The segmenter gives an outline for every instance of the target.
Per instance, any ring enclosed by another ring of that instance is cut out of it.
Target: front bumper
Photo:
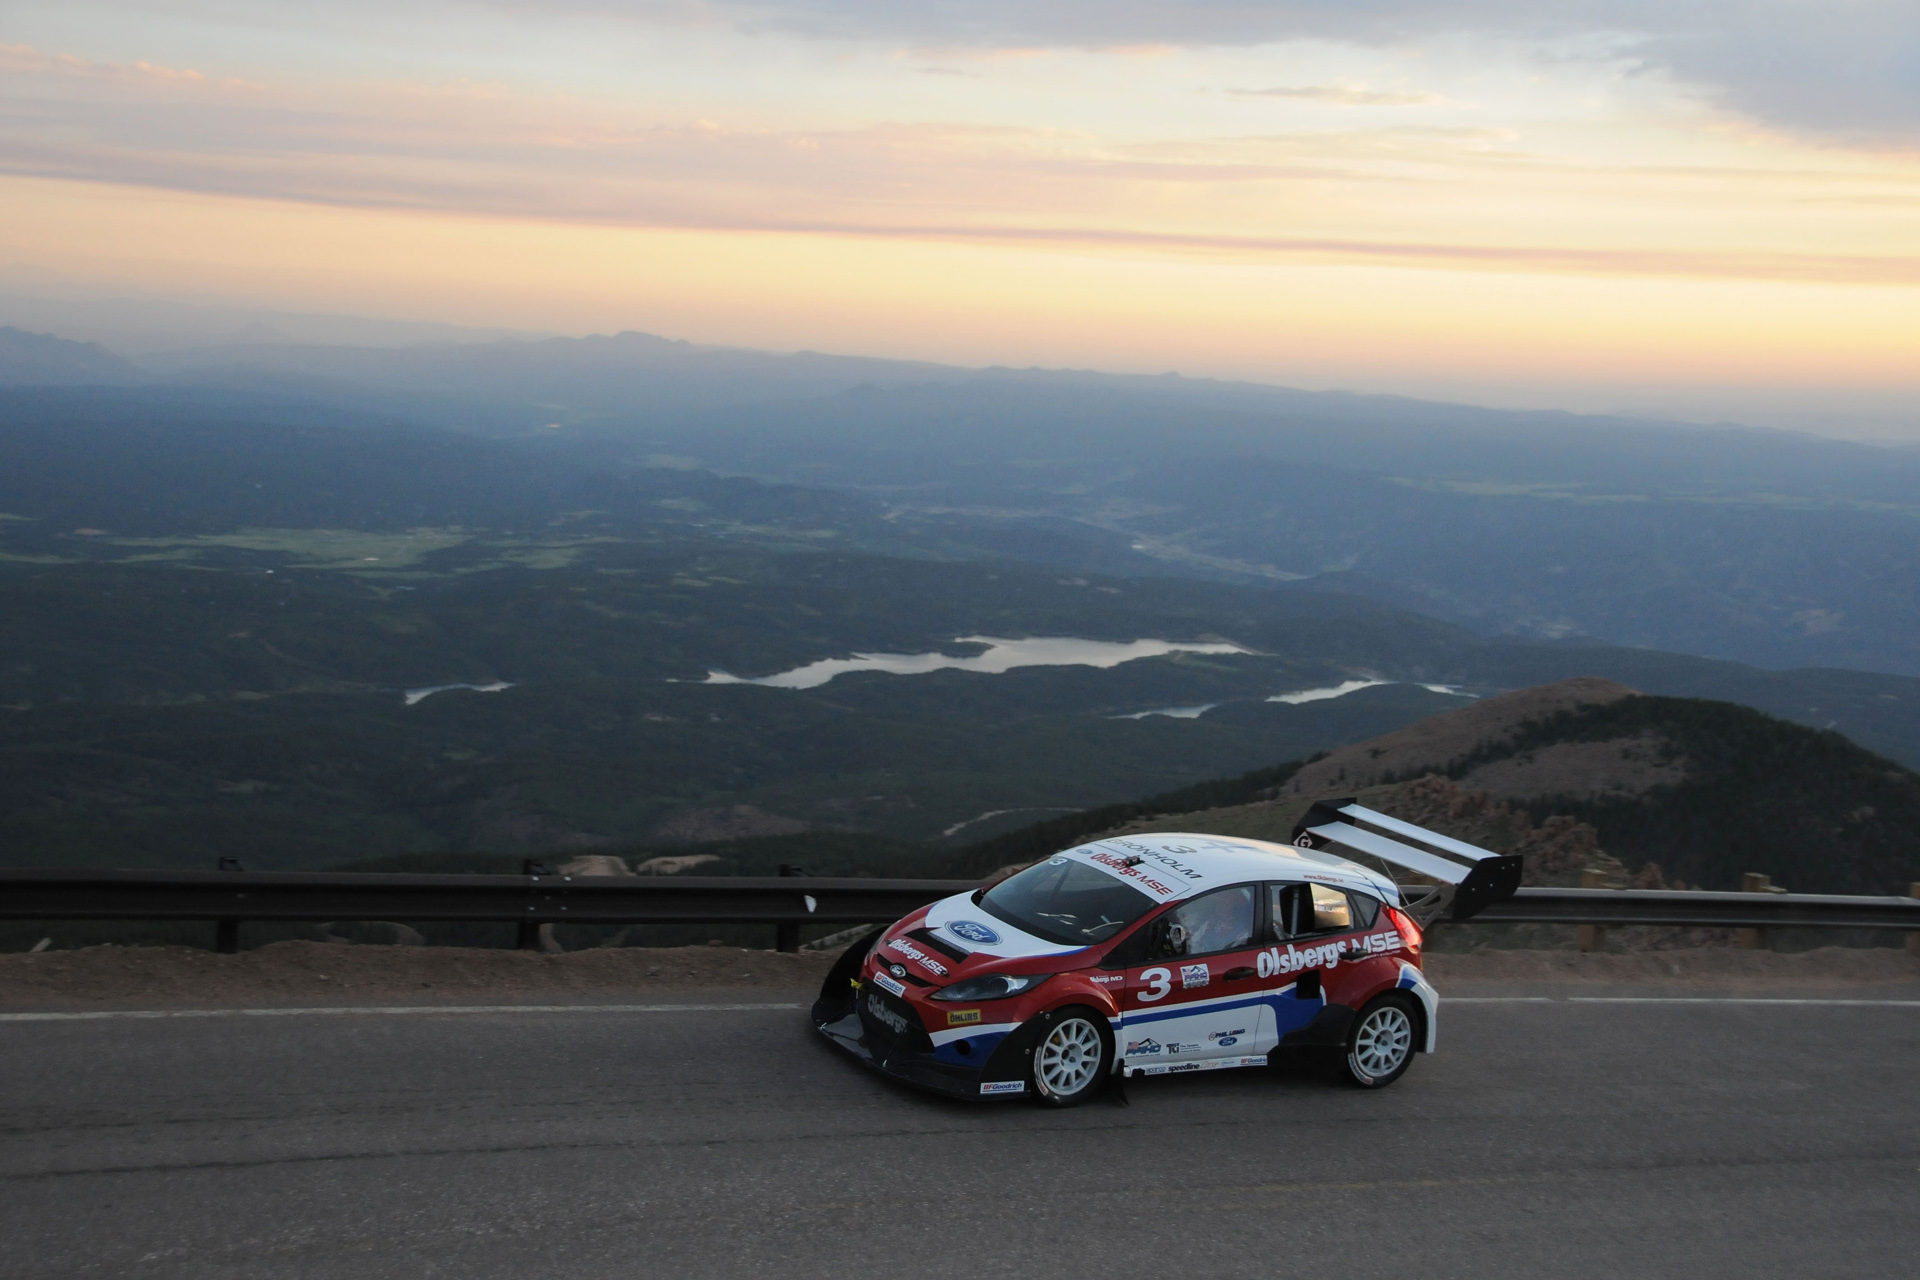
[[[927,1038],[917,1025],[898,1036],[861,1015],[858,1007],[859,993],[850,988],[845,998],[824,997],[813,1005],[813,1024],[826,1040],[869,1068],[911,1085],[951,1097],[977,1101],[1019,1096],[1028,1092],[1030,1052],[1037,1032],[1025,1026],[1004,1037],[977,1063],[958,1063],[943,1060],[921,1042]]]

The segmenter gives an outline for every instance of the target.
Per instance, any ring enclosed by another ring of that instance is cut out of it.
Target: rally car
[[[829,973],[811,1017],[828,1041],[889,1076],[941,1093],[974,1099],[1025,1096],[1059,1107],[1093,1097],[1112,1075],[1155,1075],[1266,1065],[1274,1052],[1299,1050],[1327,1058],[1353,1084],[1372,1089],[1390,1084],[1436,1042],[1438,997],[1419,969],[1423,928],[1445,909],[1460,919],[1514,894],[1521,859],[1494,854],[1343,800],[1314,804],[1287,845],[1197,833],[1111,836],[1063,851],[994,885],[938,901],[854,943]],[[1413,873],[1431,883],[1403,889],[1390,875],[1326,851],[1333,844]]]

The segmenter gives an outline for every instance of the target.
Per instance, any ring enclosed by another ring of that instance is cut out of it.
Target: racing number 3
[[[1137,1000],[1142,1003],[1150,1003],[1164,998],[1171,991],[1171,972],[1162,966],[1145,969],[1140,975],[1141,981],[1150,984],[1150,989],[1137,992]]]

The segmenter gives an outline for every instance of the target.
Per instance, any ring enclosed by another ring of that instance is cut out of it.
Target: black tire
[[[1078,1105],[1097,1095],[1107,1084],[1113,1061],[1113,1039],[1106,1019],[1088,1007],[1065,1008],[1047,1016],[1034,1043],[1031,1078],[1033,1096],[1042,1104],[1060,1108]]]
[[[1353,1086],[1371,1089],[1385,1088],[1404,1075],[1414,1056],[1419,1026],[1419,1011],[1412,998],[1398,991],[1381,994],[1363,1007],[1352,1022],[1338,1064],[1338,1074]]]

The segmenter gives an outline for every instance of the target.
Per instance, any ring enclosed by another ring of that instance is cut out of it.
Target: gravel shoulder
[[[74,950],[0,955],[0,1010],[339,1006],[345,1004],[585,1003],[718,992],[812,998],[836,956],[832,953],[790,954],[730,947],[606,948],[559,954],[464,948],[360,946],[286,941],[229,956],[185,947],[97,947]],[[1707,947],[1687,950],[1631,954],[1586,954],[1568,951],[1486,951],[1428,956],[1427,974],[1444,993],[1468,994],[1482,988],[1707,989],[1729,992],[1857,989],[1920,996],[1920,957],[1895,949],[1827,948],[1792,954]]]

